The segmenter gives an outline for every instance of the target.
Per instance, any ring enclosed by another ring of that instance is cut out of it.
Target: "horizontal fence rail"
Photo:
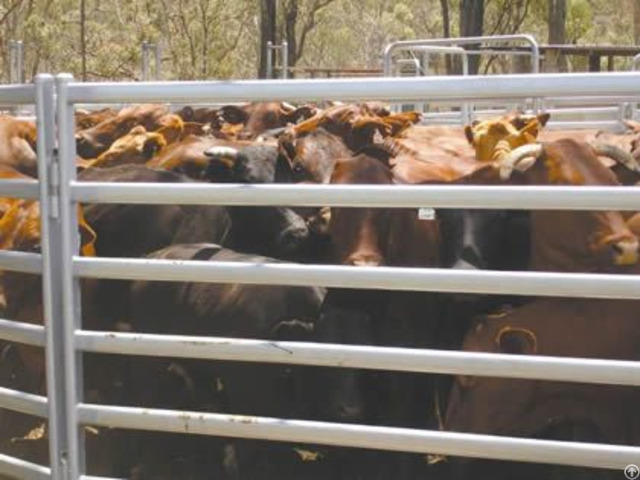
[[[531,186],[421,185],[384,186],[370,185],[349,185],[219,184],[178,184],[74,182],[72,186],[72,197],[74,201],[90,203],[178,204],[304,206],[395,208],[418,208],[423,207],[479,209],[605,210],[640,210],[640,187],[608,187],[586,186],[581,187]]]
[[[0,339],[28,345],[44,347],[45,343],[45,330],[44,326],[31,324],[3,319],[0,318]]]
[[[37,181],[33,180],[19,179],[2,179],[0,182],[0,197],[7,197],[27,199],[37,199],[39,195],[39,187]]]
[[[616,385],[640,386],[640,362],[539,356],[529,356],[420,349],[292,342],[279,342],[262,340],[107,332],[81,331],[76,334],[77,347],[85,352],[233,361],[243,361],[410,372],[514,378]]]
[[[25,252],[0,250],[0,269],[26,273],[38,274],[42,272],[42,257],[38,254]]]
[[[465,271],[448,269],[401,267],[364,267],[333,265],[312,265],[277,263],[221,262],[145,259],[74,257],[74,274],[81,277],[109,279],[169,281],[253,284],[270,284],[296,286],[320,286],[340,288],[356,288],[436,292],[592,298],[640,299],[640,275],[533,272],[482,271]]]
[[[69,83],[67,93],[67,100],[71,103],[139,102],[233,102],[256,101],[299,101],[331,99],[349,101],[378,100],[389,101],[455,99],[459,100],[490,99],[521,99],[550,96],[602,96],[604,91],[613,96],[637,96],[640,82],[640,72],[619,72],[615,73],[536,74],[461,77],[457,76],[394,78],[372,78],[317,80],[275,80],[195,82],[103,83]]]
[[[34,104],[35,96],[36,90],[34,85],[7,85],[3,86],[0,86],[0,105]]]
[[[0,471],[6,474],[22,480],[39,480],[52,478],[50,468],[29,462],[2,454],[0,454]]]
[[[527,439],[387,427],[381,427],[222,414],[80,404],[78,408],[80,421],[86,424],[116,428],[133,429],[285,441],[431,454],[452,455],[566,465],[577,465],[620,470],[640,457],[640,447],[630,447]]]
[[[0,387],[0,408],[5,408],[13,411],[35,416],[42,418],[47,418],[47,398],[41,396],[19,391],[9,389],[4,387]]]

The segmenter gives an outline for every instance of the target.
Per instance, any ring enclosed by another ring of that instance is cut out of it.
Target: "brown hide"
[[[76,110],[75,115],[75,128],[76,132],[83,130],[89,129],[102,122],[117,115],[118,111],[110,108],[106,108],[96,111],[86,111]]]
[[[178,172],[195,179],[199,180],[204,179],[206,174],[209,181],[223,181],[227,180],[226,176],[232,164],[230,164],[225,168],[220,167],[219,171],[210,169],[212,160],[204,154],[205,150],[213,146],[230,146],[238,148],[249,144],[247,143],[222,140],[212,137],[202,137],[193,135],[189,135],[182,140],[169,146],[147,163],[147,166],[157,168]],[[217,172],[220,176],[215,176]]]
[[[137,126],[124,136],[115,141],[107,151],[103,153],[96,159],[88,163],[87,167],[107,168],[125,164],[140,164],[145,163],[153,158],[157,153],[165,148],[167,144],[164,136],[155,132],[147,132],[143,126]]]
[[[168,120],[164,118],[168,112],[168,108],[162,105],[146,104],[129,107],[122,110],[115,116],[107,119],[91,128],[78,132],[76,136],[77,152],[82,158],[96,158],[105,151],[119,138],[127,134],[137,125],[141,125],[148,131],[154,131],[167,126],[167,122],[173,125],[177,116],[171,115]]]
[[[41,253],[40,214],[39,203],[33,200],[16,200],[11,207],[0,220],[0,249],[37,253]],[[1,278],[2,288],[6,302],[7,316],[16,321],[40,325],[44,323],[40,276],[16,272],[4,271]],[[29,371],[38,378],[44,379],[44,358],[42,349],[19,344],[17,348],[23,362]],[[78,206],[78,217],[81,236],[81,243],[80,250],[82,255],[89,256],[95,255],[95,232],[85,223],[82,211]]]
[[[306,106],[296,108],[281,102],[263,102],[240,106],[227,106],[222,108],[219,113],[222,119],[230,124],[243,124],[242,129],[236,132],[237,138],[244,140],[252,140],[256,138],[261,134],[268,130],[285,127],[288,123],[295,123],[301,119],[305,119],[314,115],[317,111],[316,107]],[[216,125],[223,133],[225,130],[224,125]],[[226,133],[229,134],[228,128]]]
[[[36,127],[34,122],[19,120],[6,116],[0,116],[0,167],[6,169],[12,169],[29,176],[33,178],[37,178],[36,135]]]
[[[445,429],[453,431],[528,437],[540,434],[549,427],[562,422],[585,422],[595,425],[606,443],[640,445],[640,414],[637,407],[640,393],[637,388],[548,381],[457,376],[446,414]],[[578,299],[545,299],[536,301],[502,315],[484,318],[467,334],[464,343],[464,351],[623,360],[640,361],[640,348],[639,310],[637,301]]]
[[[621,213],[612,211],[542,211],[538,210],[531,213],[532,236],[531,269],[574,272],[612,271],[619,265],[637,262],[638,240],[628,229]],[[561,140],[546,145],[542,155],[522,176],[524,183],[531,185],[619,185],[613,173],[601,164],[591,148],[586,145],[570,140]]]

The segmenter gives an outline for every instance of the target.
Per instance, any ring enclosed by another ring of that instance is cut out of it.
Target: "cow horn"
[[[225,146],[215,146],[207,148],[204,152],[205,156],[210,157],[224,157],[228,158],[237,159],[239,152],[236,148]]]
[[[527,144],[519,147],[510,152],[508,155],[498,162],[498,167],[500,171],[500,178],[507,181],[510,177],[513,171],[523,159],[531,157],[537,158],[541,154],[543,147],[541,144]]]
[[[636,172],[640,172],[640,166],[631,153],[627,152],[616,146],[608,144],[592,143],[590,145],[593,149],[596,155],[608,157],[627,168],[631,171]]]
[[[281,102],[282,108],[286,111],[291,112],[296,110],[296,107],[293,105],[287,102],[283,102],[285,101]]]

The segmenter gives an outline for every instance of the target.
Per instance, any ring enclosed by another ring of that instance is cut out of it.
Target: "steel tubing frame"
[[[75,205],[81,201],[155,203],[387,206],[390,202],[396,208],[430,206],[488,208],[500,208],[507,200],[510,208],[635,210],[640,203],[640,188],[517,188],[516,198],[507,187],[470,187],[463,190],[450,187],[397,188],[392,192],[367,187],[344,190],[321,186],[305,188],[305,199],[297,186],[196,186],[192,189],[161,188],[167,195],[159,201],[157,186],[85,184],[75,182],[74,104],[137,101],[199,101],[304,100],[328,98],[345,100],[380,99],[463,99],[506,97],[520,99],[545,96],[640,95],[640,73],[617,74],[523,75],[481,78],[368,79],[323,81],[197,82],[130,84],[76,84],[68,74],[56,79],[59,162],[54,154],[53,89],[51,76],[35,81],[40,95],[39,130],[40,201],[43,205],[43,269],[47,344],[47,378],[49,385],[65,385],[50,392],[48,406],[53,425],[51,442],[52,476],[57,479],[76,480],[83,477],[84,443],[80,424],[89,423],[167,431],[184,431],[185,421],[193,432],[319,443],[335,443],[378,448],[610,468],[622,468],[640,453],[639,448],[607,445],[587,445],[462,434],[395,429],[384,432],[376,427],[251,418],[246,423],[230,420],[230,416],[203,413],[167,412],[143,409],[150,414],[143,419],[139,409],[90,405],[82,403],[81,351],[101,350],[129,354],[134,343],[129,336],[81,330],[77,279],[81,276],[153,277],[248,282],[246,275],[251,274],[251,283],[302,284],[317,282],[352,287],[388,288],[390,279],[404,282],[403,289],[490,292],[516,291],[513,280],[528,282],[528,294],[552,294],[544,284],[556,285],[555,295],[625,298],[639,298],[638,280],[635,276],[493,272],[460,273],[434,269],[379,268],[374,273],[366,269],[350,269],[347,282],[344,267],[280,265],[257,272],[253,264],[213,265],[206,262],[155,262],[137,259],[88,259],[75,256],[79,242]],[[513,372],[504,372],[507,361],[500,355],[361,347],[285,344],[294,354],[268,353],[263,344],[235,340],[215,354],[249,359],[335,366],[336,354],[349,366],[398,370],[417,368],[424,372],[482,374],[479,365],[504,376],[637,385],[638,363],[544,357],[518,357],[510,366]],[[143,353],[162,353],[171,339],[137,336]],[[369,357],[377,352],[381,359],[374,363]]]
[[[196,434],[296,442],[431,454],[466,456],[478,458],[498,458],[506,460],[566,465],[582,464],[586,466],[621,470],[640,456],[640,448],[636,447],[529,439],[402,428],[371,426],[224,414],[82,404],[78,406],[80,419],[87,424],[117,428]]]
[[[212,184],[179,184],[163,185],[143,183],[73,182],[72,197],[74,201],[93,203],[183,204],[238,205],[248,206],[267,205],[351,207],[406,208],[430,207],[435,208],[502,208],[506,205],[511,209],[564,210],[638,210],[640,203],[640,187],[597,187],[516,186],[442,185],[418,186],[405,185],[400,188],[396,186],[354,185],[344,186],[338,185]]]
[[[405,372],[499,377],[615,385],[640,386],[640,366],[639,362],[596,359],[581,359],[541,356],[520,356],[500,354],[401,348],[294,342],[279,342],[264,340],[111,332],[83,331],[77,333],[77,347],[86,352],[126,355],[136,355],[215,360],[261,362],[344,368],[351,368]]]

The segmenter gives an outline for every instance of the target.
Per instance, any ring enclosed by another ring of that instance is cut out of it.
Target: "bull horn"
[[[498,166],[501,180],[508,180],[510,177],[514,169],[517,168],[519,163],[526,158],[532,157],[536,159],[541,154],[543,147],[541,144],[527,144],[517,148],[509,153],[508,155],[498,162]],[[528,165],[524,170],[529,167],[532,165]]]
[[[295,111],[296,109],[297,108],[293,105],[287,102],[283,102],[285,101],[281,102],[282,108],[286,111]]]
[[[631,171],[636,172],[640,172],[640,166],[631,153],[627,152],[616,146],[608,144],[590,143],[590,145],[593,149],[596,155],[610,158],[618,163],[623,165]]]
[[[236,148],[225,146],[214,146],[208,148],[204,151],[204,155],[208,157],[215,157],[213,158],[223,157],[237,159],[239,152]]]

